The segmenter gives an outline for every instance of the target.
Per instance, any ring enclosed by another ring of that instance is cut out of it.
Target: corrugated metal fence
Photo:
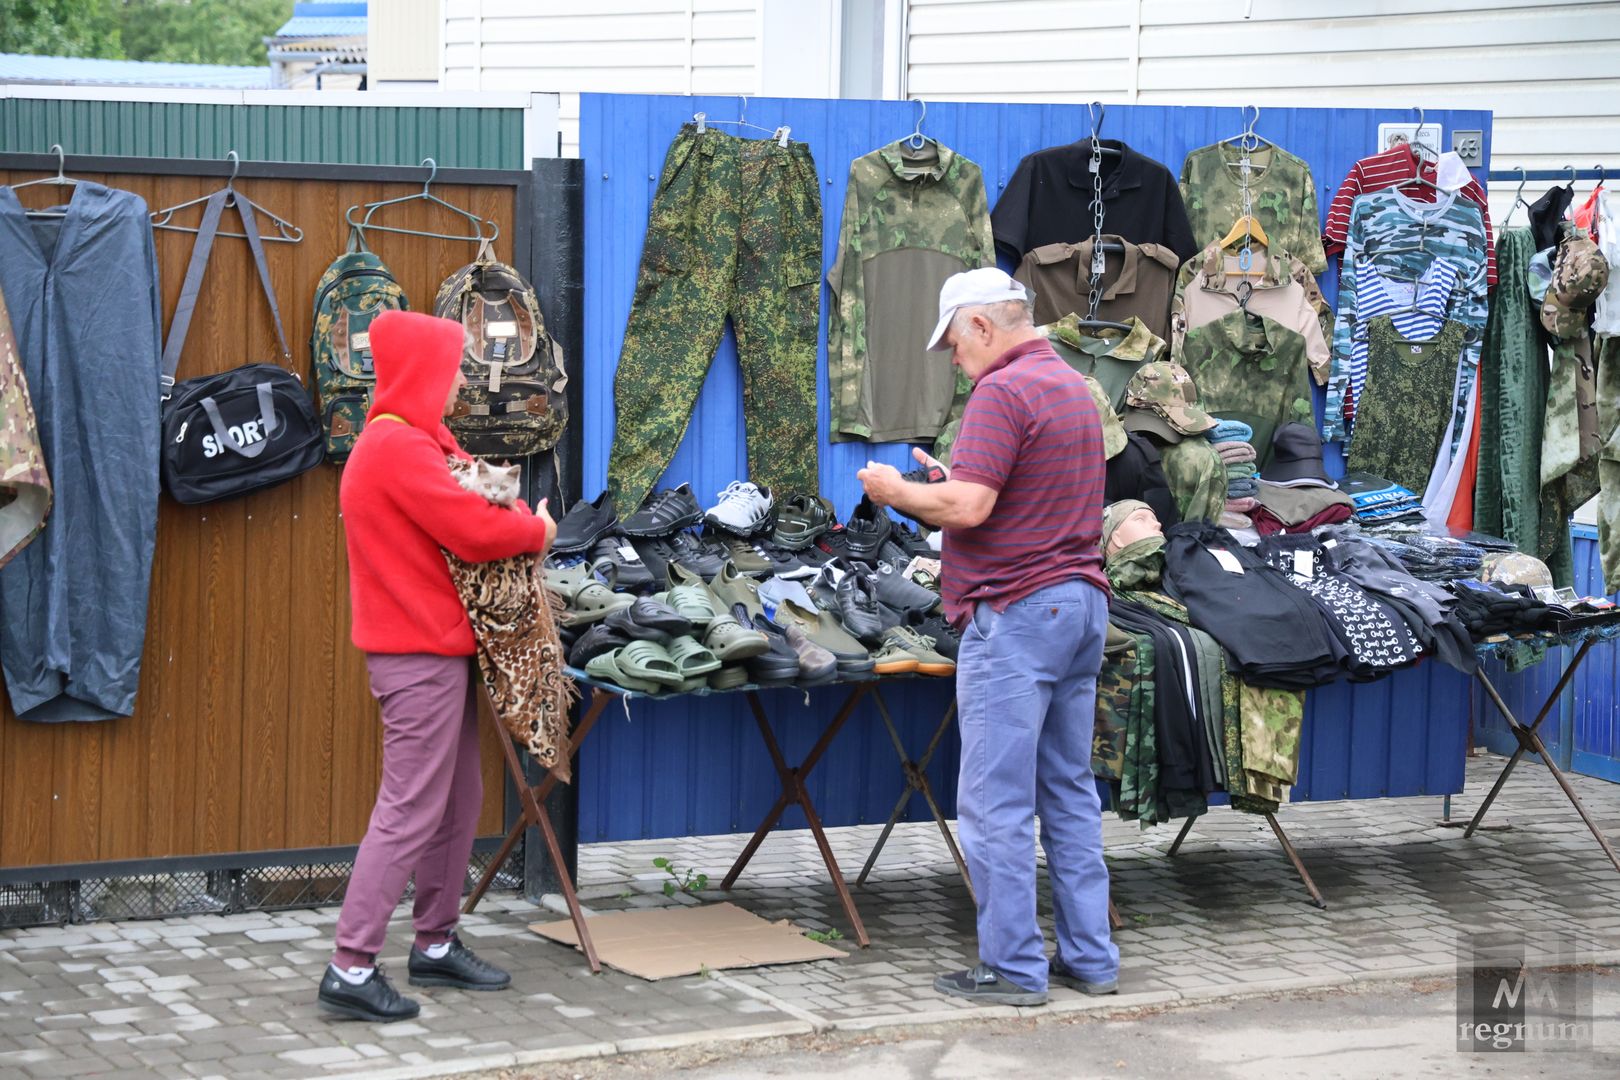
[[[712,698],[633,707],[606,720],[584,749],[579,776],[581,841],[733,831],[752,827],[778,794],[777,780],[742,702]],[[612,387],[652,196],[669,141],[696,110],[721,120],[737,117],[736,98],[584,95],[579,142],[586,169],[586,324],[583,476],[587,497],[603,488],[613,431]],[[1428,665],[1375,685],[1328,688],[1310,697],[1296,799],[1336,799],[1448,793],[1461,790],[1470,684],[1455,672]],[[912,131],[917,106],[902,102],[760,99],[748,102],[748,120],[769,129],[784,124],[811,146],[822,182],[825,270],[833,260],[849,161]],[[983,166],[991,203],[1024,154],[1083,137],[1089,130],[1085,106],[930,103],[925,131]],[[884,820],[901,787],[894,755],[874,709],[865,703],[812,776],[812,791],[828,825]],[[744,427],[734,339],[728,331],[700,397],[687,435],[667,474],[668,482],[691,481],[702,499],[746,473]],[[1259,132],[1311,164],[1322,210],[1355,160],[1376,149],[1377,124],[1410,120],[1406,110],[1267,109]],[[1102,131],[1177,171],[1187,151],[1236,134],[1242,128],[1237,108],[1108,107]],[[860,498],[854,473],[869,457],[906,467],[909,446],[831,443],[820,430],[821,489],[846,515]],[[772,694],[790,759],[802,755],[839,699],[836,690]],[[919,749],[949,701],[950,688],[918,682],[885,691],[907,738]],[[947,808],[954,805],[954,738],[937,754],[930,776]],[[1491,130],[1489,112],[1432,110],[1426,119],[1452,129]],[[817,375],[821,417],[827,414],[824,343]]]
[[[432,156],[442,168],[525,169],[523,108],[496,108],[241,104],[0,96],[0,152],[41,153],[60,143],[69,155],[218,159],[235,149],[243,160],[343,164],[412,165]]]

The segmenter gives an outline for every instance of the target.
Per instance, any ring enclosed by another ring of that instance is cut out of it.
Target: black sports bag
[[[177,502],[199,504],[230,498],[280,483],[318,466],[324,457],[324,435],[308,393],[294,372],[273,363],[253,363],[213,375],[174,381],[214,241],[229,193],[223,190],[209,197],[164,353],[161,466],[163,486]],[[274,321],[285,361],[292,361],[253,212],[236,205]]]

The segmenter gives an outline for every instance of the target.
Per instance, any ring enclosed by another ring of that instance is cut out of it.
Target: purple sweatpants
[[[369,966],[383,947],[388,922],[414,870],[416,887],[413,916],[418,948],[448,940],[457,923],[460,902],[482,800],[476,690],[471,657],[367,653],[371,690],[380,703],[384,733],[381,788],[355,863],[337,925],[335,962],[339,967]]]

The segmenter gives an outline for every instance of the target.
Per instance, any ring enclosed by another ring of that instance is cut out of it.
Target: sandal
[[[709,684],[707,675],[700,675],[682,681],[672,689],[677,693],[689,693],[708,688]]]
[[[680,669],[664,647],[653,641],[634,641],[618,651],[616,661],[621,671],[632,678],[656,683],[663,687],[674,688],[687,677]]]
[[[761,632],[743,627],[735,618],[728,614],[720,614],[712,620],[703,639],[704,646],[718,659],[724,662],[749,659],[760,655],[770,649],[769,639]]]
[[[601,654],[591,659],[584,668],[586,675],[595,679],[613,683],[626,690],[652,694],[660,693],[664,688],[662,684],[654,681],[636,678],[626,674],[618,664],[618,659],[624,649],[618,648]]]
[[[695,628],[705,628],[720,614],[712,594],[704,584],[678,584],[664,593],[657,594],[654,598],[666,604],[688,620]]]
[[[596,579],[586,567],[565,569],[545,568],[545,583],[549,589],[562,595],[569,608],[558,616],[561,625],[575,626],[598,621],[614,610],[627,607],[634,602],[634,597],[615,593]]]
[[[678,636],[667,648],[668,654],[682,676],[687,680],[703,676],[720,668],[722,663],[712,652],[690,636]]]

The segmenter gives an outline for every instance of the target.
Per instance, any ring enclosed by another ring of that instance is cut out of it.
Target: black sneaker
[[[954,662],[959,659],[960,636],[941,614],[936,613],[925,615],[915,612],[906,612],[907,625],[933,640],[935,650]]]
[[[551,551],[562,554],[586,551],[617,525],[617,518],[609,495],[605,491],[592,502],[577,501],[558,522]]]
[[[382,965],[377,964],[366,980],[356,985],[346,982],[329,963],[320,984],[317,1001],[321,1011],[334,1016],[378,1023],[392,1023],[411,1019],[419,1015],[420,1007],[417,1002],[399,994],[385,974]]]
[[[876,596],[864,575],[847,571],[839,581],[834,592],[837,614],[847,630],[870,647],[880,642],[884,630],[896,623],[885,618]]]
[[[628,542],[628,538],[614,532],[603,536],[592,545],[590,552],[590,562],[594,565],[604,563],[611,564],[613,571],[603,570],[603,576],[611,576],[616,589],[629,592],[649,590],[655,585],[655,579],[649,567],[643,562],[635,548]]]
[[[831,503],[818,496],[806,494],[791,494],[778,502],[776,510],[777,520],[773,538],[776,545],[789,550],[798,551],[809,547],[835,523],[835,515]]]
[[[1025,989],[1003,977],[991,967],[981,963],[970,970],[946,974],[935,978],[934,989],[944,994],[986,1004],[1001,1004],[1019,1006],[1038,1006],[1047,1003],[1047,992]]]
[[[758,685],[781,685],[794,682],[800,677],[800,663],[798,654],[780,629],[762,615],[756,615],[748,625],[765,634],[769,642],[769,651],[743,661],[751,682]]]
[[[581,671],[590,660],[601,654],[628,645],[631,639],[616,630],[599,622],[586,629],[571,646],[567,655],[569,665]]]
[[[911,562],[912,556],[907,552],[893,539],[888,539],[882,545],[878,554],[878,562],[892,566],[897,570],[903,571]]]
[[[1098,996],[1118,994],[1117,978],[1096,982],[1086,980],[1075,974],[1055,958],[1049,961],[1049,981],[1054,981],[1087,995]]]
[[[878,562],[883,543],[889,538],[892,530],[892,519],[865,496],[846,523],[832,527],[818,544],[823,550],[842,557],[872,564]]]
[[[707,582],[719,573],[727,563],[730,554],[722,547],[704,542],[690,532],[682,530],[669,539],[673,554],[670,560],[701,576]]]
[[[408,959],[409,982],[414,986],[447,987],[476,991],[491,991],[504,989],[510,985],[511,979],[509,973],[479,958],[469,949],[461,943],[458,936],[452,935],[447,953],[436,960],[413,946]]]
[[[926,539],[914,528],[902,522],[895,522],[890,540],[910,556],[936,559],[940,557],[940,552],[931,547]]]
[[[940,601],[939,594],[912,581],[899,570],[885,563],[879,565],[868,577],[878,600],[899,611],[913,611],[924,613],[933,609]]]
[[[639,509],[621,523],[621,530],[629,536],[654,537],[666,537],[698,523],[704,514],[687,483],[678,487],[655,492],[647,497]]]
[[[901,478],[907,482],[920,483],[940,483],[948,479],[946,471],[943,467],[936,465],[926,465],[901,474]]]

